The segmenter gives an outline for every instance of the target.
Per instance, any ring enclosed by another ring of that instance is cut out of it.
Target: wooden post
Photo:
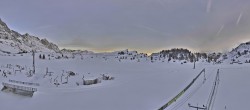
[[[82,78],[83,82],[83,86],[84,84],[84,74]]]
[[[204,70],[204,76],[203,85],[205,83],[206,79],[205,68]]]
[[[65,74],[62,74],[61,78],[61,82],[62,84],[62,79],[64,75]]]
[[[193,69],[195,69],[195,64],[196,60],[194,60],[194,65]]]
[[[33,60],[33,74],[35,74],[35,54],[34,50],[32,50]]]

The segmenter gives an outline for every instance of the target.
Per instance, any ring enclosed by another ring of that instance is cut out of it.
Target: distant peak
[[[0,17],[0,23],[4,23],[3,22]]]
[[[8,29],[9,31],[9,29],[6,23],[1,20],[1,17],[0,19],[0,26]]]
[[[49,42],[47,39],[44,39],[40,40],[39,37],[34,36],[27,33],[23,35],[22,35],[15,31],[10,30],[5,22],[3,22],[0,18],[0,38],[1,40],[5,40],[7,41],[1,44],[9,48],[5,50],[6,52],[15,53],[24,52],[28,52],[34,49],[37,51],[50,52],[60,52],[60,51],[57,45]],[[12,49],[9,49],[10,48]]]

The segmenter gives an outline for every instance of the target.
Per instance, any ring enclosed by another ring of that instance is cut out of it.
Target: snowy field
[[[214,110],[249,110],[249,106],[248,108],[250,96],[249,94],[250,92],[250,79],[249,81],[250,75],[250,65],[248,64],[242,65],[238,65],[234,64],[236,65],[219,65],[211,67],[207,67],[212,70],[211,71],[207,77],[207,81],[203,84],[202,85],[188,101],[182,106],[179,106],[179,110],[187,110],[192,109],[188,107],[188,103],[192,104],[193,105],[202,107],[202,105],[206,105],[208,100],[209,95],[212,89],[212,86],[214,82],[217,71],[217,69],[220,69],[220,80],[218,89],[217,94],[215,100],[214,107],[213,105]],[[182,100],[181,98],[180,101]]]
[[[81,59],[79,56],[74,59],[61,59],[43,60],[36,58],[36,74],[31,77],[27,77],[27,71],[32,69],[32,56],[28,54],[23,56],[0,56],[1,75],[3,70],[12,72],[17,69],[15,65],[19,65],[24,68],[24,70],[15,74],[7,75],[7,78],[2,75],[0,77],[0,82],[7,82],[10,80],[8,79],[29,82],[38,83],[41,85],[35,88],[39,89],[32,98],[18,95],[10,93],[0,92],[0,107],[5,110],[154,110],[159,108],[170,100],[188,85],[199,72],[204,68],[206,68],[206,81],[203,85],[203,76],[201,76],[195,84],[179,99],[172,105],[170,109],[185,110],[189,110],[188,103],[201,105],[206,104],[217,70],[220,69],[220,83],[214,106],[215,110],[222,110],[226,108],[230,110],[247,110],[250,97],[249,93],[250,93],[249,85],[250,83],[249,64],[244,64],[240,65],[236,64],[233,65],[227,64],[216,65],[200,63],[196,63],[196,69],[193,69],[193,64],[189,63],[185,64],[176,63],[158,62],[153,63],[144,61],[139,62],[129,61],[124,61],[120,62],[114,59],[105,60],[101,58],[87,58]],[[114,80],[102,80],[101,83],[90,85],[81,85],[83,75],[85,79],[92,79],[101,77],[104,74],[114,77]],[[66,72],[71,71],[77,74],[70,76],[67,83],[63,84],[66,80]],[[45,75],[47,67],[49,72],[54,72],[50,75]],[[56,86],[54,83],[55,79],[60,85]],[[12,65],[12,67],[7,68],[8,63]],[[192,97],[187,96],[192,93]],[[75,84],[80,82],[80,85]]]

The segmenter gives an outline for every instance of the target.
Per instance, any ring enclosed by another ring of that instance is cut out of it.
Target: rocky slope
[[[224,54],[221,59],[225,61],[225,62],[236,63],[236,62],[238,63],[242,63],[249,62],[250,60],[250,42],[245,42],[247,43],[243,43],[241,44],[237,47],[233,49],[231,49],[233,50],[229,52]]]
[[[45,39],[41,39],[35,36],[34,36],[27,34],[22,35],[19,33],[8,28],[8,27],[0,18],[0,52],[5,53],[23,53],[30,52],[33,50],[34,50],[38,52],[60,52],[60,50],[57,45],[52,43]]]

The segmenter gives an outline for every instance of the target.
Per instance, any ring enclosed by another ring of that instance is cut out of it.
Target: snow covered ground
[[[214,82],[216,74],[218,69],[220,70],[219,75],[220,80],[218,89],[215,101],[214,106],[213,105],[214,110],[243,110],[248,110],[249,101],[250,97],[249,92],[250,92],[249,85],[250,80],[249,82],[250,75],[249,73],[250,69],[250,65],[249,64],[239,65],[233,64],[235,65],[225,65],[209,66],[208,69],[210,69],[210,73],[208,73],[207,79],[205,83],[198,89],[192,97],[181,106],[177,107],[180,110],[186,110],[193,109],[188,107],[188,103],[189,103],[195,106],[199,106],[202,107],[202,105],[206,105],[208,100],[209,95],[212,89],[212,86]],[[183,99],[178,100],[182,102]],[[184,97],[186,98],[187,94]],[[198,86],[194,87],[195,88]]]
[[[201,78],[196,82],[184,96],[171,106],[171,109],[188,110],[193,110],[188,107],[188,103],[201,105],[206,104],[217,70],[220,69],[220,83],[218,93],[216,99],[214,108],[220,110],[224,109],[226,107],[231,110],[241,109],[242,110],[247,110],[250,89],[248,87],[250,83],[249,64],[237,65],[223,65],[225,64],[216,65],[201,63],[196,63],[196,69],[193,69],[193,64],[189,63],[185,64],[176,63],[158,62],[143,61],[139,62],[131,61],[124,61],[120,62],[114,59],[105,60],[102,58],[90,58],[90,57],[82,59],[79,56],[74,59],[59,59],[43,60],[36,58],[36,74],[32,77],[27,77],[27,71],[32,70],[32,56],[29,54],[24,54],[23,56],[19,55],[13,56],[0,56],[1,74],[3,70],[12,72],[17,69],[16,65],[20,65],[24,70],[15,74],[10,75],[6,78],[1,75],[0,77],[0,83],[4,82],[8,82],[9,79],[21,81],[39,83],[40,85],[32,98],[4,92],[0,91],[0,105],[1,109],[10,110],[83,110],[152,110],[157,109],[167,102],[185,88],[202,69],[206,67],[206,73],[207,81],[203,84],[203,79]],[[101,78],[102,74],[106,74],[115,78],[114,80],[103,80],[99,83],[94,85],[81,85],[83,75],[85,79]],[[66,73],[71,71],[77,74],[69,77],[67,84],[61,84],[66,81]],[[45,75],[47,66],[49,72],[54,72],[50,75]],[[197,91],[189,98],[185,97],[197,89]],[[57,87],[54,83],[55,79],[60,85]],[[7,64],[11,64],[12,68],[6,68]],[[187,101],[181,100],[187,98]],[[79,86],[75,83],[80,83]]]

